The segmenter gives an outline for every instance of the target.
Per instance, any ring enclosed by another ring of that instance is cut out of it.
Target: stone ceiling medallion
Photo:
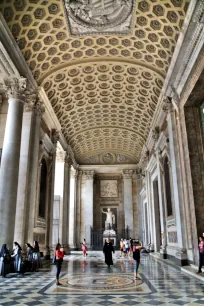
[[[74,36],[78,36],[94,34],[110,34],[110,33],[126,35],[130,34],[133,23],[133,17],[135,2],[134,0],[63,0],[69,28],[70,34]]]

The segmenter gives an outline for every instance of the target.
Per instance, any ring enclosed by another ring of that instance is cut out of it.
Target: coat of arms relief
[[[85,35],[93,33],[103,34],[107,33],[129,34],[130,32],[133,19],[134,0],[64,0],[65,8],[69,25],[69,28],[72,35]]]

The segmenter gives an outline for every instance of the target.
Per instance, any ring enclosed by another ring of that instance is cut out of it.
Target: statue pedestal
[[[113,245],[114,246],[116,246],[116,232],[112,229],[106,229],[103,233],[103,245],[108,237],[109,238]]]

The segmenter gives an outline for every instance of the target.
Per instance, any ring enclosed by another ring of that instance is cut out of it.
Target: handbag
[[[55,265],[57,261],[56,258],[56,257],[55,255],[52,259],[52,264]]]

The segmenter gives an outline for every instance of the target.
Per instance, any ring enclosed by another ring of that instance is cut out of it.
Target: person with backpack
[[[133,244],[133,251],[134,267],[134,280],[136,281],[138,279],[137,274],[140,263],[140,252],[143,247],[142,243],[138,241],[135,241]]]

